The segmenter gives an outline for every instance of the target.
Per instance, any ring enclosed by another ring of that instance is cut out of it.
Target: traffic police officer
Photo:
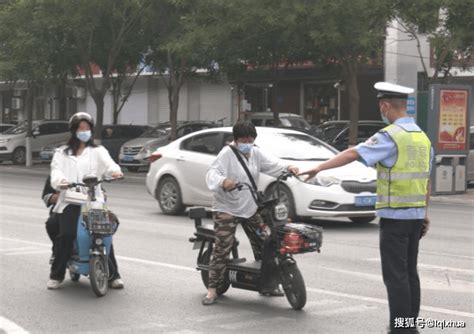
[[[373,86],[378,92],[379,107],[383,121],[388,125],[365,142],[341,152],[333,158],[299,175],[308,175],[307,179],[314,177],[321,171],[342,166],[356,160],[360,161],[368,166],[377,165],[377,195],[376,210],[380,220],[380,248],[383,278],[387,289],[390,312],[390,333],[407,332],[417,332],[415,325],[420,306],[420,283],[417,271],[417,262],[419,239],[426,233],[428,226],[427,207],[429,196],[429,177],[433,152],[428,137],[415,123],[413,118],[407,116],[406,110],[407,96],[415,91],[411,88],[384,82],[378,82]]]

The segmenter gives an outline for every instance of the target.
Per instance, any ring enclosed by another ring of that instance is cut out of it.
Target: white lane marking
[[[236,321],[237,322],[244,321],[249,318],[247,317],[255,316],[259,314],[258,312],[248,311],[242,311],[237,314],[233,313],[232,314],[226,313],[221,313],[223,312],[202,316],[196,317],[193,321],[200,322],[207,322],[214,323],[222,321],[222,319],[229,318]],[[243,320],[237,320],[241,318],[243,318]]]
[[[119,259],[132,262],[151,265],[159,266],[164,267],[181,270],[186,271],[196,272],[197,270],[194,268],[183,266],[165,263],[148,260],[141,259],[122,256],[115,256]]]
[[[282,323],[287,324],[290,322],[295,322],[296,320],[294,319],[280,316],[261,319],[264,317],[260,314],[259,314],[251,319],[246,319],[242,320],[219,325],[216,327],[222,328],[228,330],[234,330],[237,328],[253,326],[257,324],[260,326],[267,323],[271,324],[273,328],[278,328],[277,323]]]
[[[346,298],[377,303],[387,305],[387,300],[378,298],[364,296],[360,295],[348,294],[335,291],[308,287],[305,289],[310,292],[319,293]],[[194,272],[197,270],[194,268],[164,263],[141,259],[118,256],[117,258],[133,262],[154,265],[176,269],[186,271],[190,271]],[[422,305],[420,309],[427,311],[444,314],[458,316],[463,317],[474,318],[474,313],[472,313],[447,309]],[[17,239],[0,237],[0,239],[38,245],[46,246],[51,247],[47,244]]]
[[[470,259],[470,260],[474,259],[474,256],[468,256],[453,254],[448,253],[444,253],[428,251],[420,251],[421,254],[426,254],[439,256],[452,257],[464,259]]]
[[[322,266],[318,266],[318,268],[336,272],[347,274],[372,280],[381,281],[382,281],[382,277],[381,274],[374,274],[359,272],[333,268]]]
[[[4,237],[0,237],[0,240],[2,240],[16,242],[20,242],[26,244],[34,245],[38,246],[42,246],[51,247],[51,244],[35,242],[30,241],[26,240],[12,238]]]
[[[429,269],[427,270],[447,271],[456,272],[470,275],[474,275],[474,270],[457,268],[444,266],[432,265],[428,264],[418,263],[418,268]],[[364,260],[375,262],[380,262],[380,258],[368,258]]]
[[[468,211],[460,210],[450,210],[430,208],[429,207],[428,212],[435,211],[445,212],[460,213],[468,213],[472,214],[473,212],[473,210]]]
[[[4,332],[7,334],[28,334],[29,332],[24,329],[23,328],[12,321],[2,316],[0,316],[0,332]]]
[[[369,297],[358,295],[343,293],[335,291],[307,287],[307,291],[317,293],[326,294],[334,296],[346,298],[353,299],[361,301],[371,302],[381,304],[388,305],[387,300],[373,297]],[[450,315],[462,317],[474,318],[474,313],[465,312],[435,307],[421,305],[421,310]]]
[[[0,253],[3,252],[20,251],[29,250],[33,250],[37,248],[29,246],[28,246],[26,247],[22,247],[6,248],[0,249]]]
[[[344,314],[358,312],[365,312],[371,310],[377,309],[377,307],[373,305],[357,305],[353,306],[345,307],[335,309],[319,311],[312,311],[311,314],[318,316],[331,316],[340,314]]]
[[[321,299],[323,300],[315,301],[308,301],[305,306],[305,309],[316,306],[324,306],[334,304],[339,304],[343,302],[334,300],[326,299]]]
[[[33,250],[29,251],[17,252],[5,253],[4,255],[10,256],[23,255],[33,255],[38,254],[51,253],[51,250]]]

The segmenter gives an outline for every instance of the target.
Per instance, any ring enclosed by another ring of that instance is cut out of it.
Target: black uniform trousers
[[[51,279],[62,281],[64,279],[67,263],[72,254],[75,239],[76,239],[78,221],[80,214],[80,206],[74,205],[68,205],[64,210],[62,214],[51,214],[46,224],[46,227],[48,234],[53,242],[53,251],[55,257],[51,267],[50,278]],[[114,280],[120,278],[118,267],[114,252],[113,245],[111,245],[109,256],[109,282]]]
[[[390,313],[390,329],[395,330],[395,318],[417,318],[419,313],[420,305],[420,283],[417,268],[417,260],[419,243],[423,221],[423,219],[407,220],[380,218],[380,249],[383,278],[388,294],[388,298]]]

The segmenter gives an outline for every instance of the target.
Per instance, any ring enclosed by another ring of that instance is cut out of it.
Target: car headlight
[[[0,143],[7,143],[12,139],[8,138],[3,138],[5,139],[0,139]]]
[[[309,180],[306,182],[315,185],[326,187],[328,187],[337,184],[341,184],[341,180],[338,179],[330,176],[316,176],[316,177]]]
[[[141,149],[140,153],[142,153],[148,156],[152,154],[154,151],[154,150],[151,146],[147,145],[146,145]]]

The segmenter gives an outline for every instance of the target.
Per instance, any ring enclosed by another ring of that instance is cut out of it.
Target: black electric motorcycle
[[[273,278],[267,276],[276,275],[282,286],[288,301],[292,308],[296,310],[302,309],[306,302],[306,290],[303,278],[292,255],[300,253],[319,251],[322,244],[322,229],[311,225],[289,222],[287,207],[279,201],[279,185],[293,174],[283,173],[277,178],[274,198],[265,199],[261,193],[256,191],[247,183],[238,183],[234,189],[241,191],[249,190],[257,204],[269,234],[265,242],[262,261],[248,261],[244,258],[239,258],[238,251],[239,241],[234,237],[234,243],[231,251],[232,257],[229,261],[224,280],[216,289],[218,295],[224,294],[230,286],[237,288],[256,291],[261,291],[264,285]],[[188,240],[194,244],[194,249],[199,249],[196,269],[201,271],[202,280],[206,288],[208,287],[209,264],[215,240],[214,229],[202,225],[202,220],[206,215],[205,209],[201,207],[194,207],[189,210],[189,217],[195,221],[196,233]]]

